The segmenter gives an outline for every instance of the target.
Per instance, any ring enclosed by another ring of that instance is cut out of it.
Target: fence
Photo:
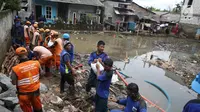
[[[103,27],[105,27],[101,24],[90,25],[88,24],[57,24],[53,25],[46,25],[45,29],[46,28],[58,30],[70,30],[85,31],[103,31]]]

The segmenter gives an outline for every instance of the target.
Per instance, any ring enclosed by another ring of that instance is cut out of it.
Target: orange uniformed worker
[[[26,21],[26,24],[24,26],[24,37],[26,45],[29,45],[30,43],[30,37],[29,26],[31,25],[30,21]]]
[[[51,75],[50,70],[51,64],[52,66],[53,54],[50,52],[52,51],[50,51],[46,48],[42,46],[37,46],[33,49],[34,55],[36,58],[37,59],[38,59],[42,67],[43,65],[45,68],[45,72],[46,72],[45,76],[50,76]]]
[[[32,41],[32,45],[35,46],[40,46],[43,39],[42,40],[42,36],[41,36],[44,31],[44,29],[42,28],[38,30],[34,33],[34,35]]]
[[[20,62],[21,63],[17,65],[12,68],[12,77],[11,75],[12,82],[15,86],[16,85],[19,102],[20,106],[23,111],[24,112],[42,112],[42,106],[40,98],[40,94],[39,90],[40,86],[40,80],[39,82],[40,75],[42,72],[42,70],[38,61],[29,61],[27,55],[27,51],[24,47],[20,47],[16,49],[16,54],[18,55]]]
[[[45,35],[44,46],[47,47],[49,42],[51,39],[51,30],[47,29],[45,31]]]
[[[54,32],[52,35],[52,38],[55,40],[52,46],[48,47],[53,50],[50,51],[52,51],[54,59],[54,64],[57,68],[58,69],[60,65],[60,55],[63,49],[63,42],[61,38],[59,38],[58,32]]]

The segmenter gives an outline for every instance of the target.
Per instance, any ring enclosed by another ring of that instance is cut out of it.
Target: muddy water
[[[196,95],[193,91],[188,89],[184,85],[183,81],[179,77],[172,73],[159,68],[148,64],[149,63],[144,63],[150,56],[150,54],[154,54],[155,56],[165,60],[169,60],[170,55],[175,54],[168,51],[156,51],[152,43],[156,41],[165,40],[163,41],[174,43],[184,42],[190,45],[191,49],[193,53],[196,52],[193,45],[197,46],[193,42],[188,40],[178,39],[170,37],[166,38],[150,37],[131,37],[131,36],[124,38],[113,38],[113,35],[101,35],[96,34],[90,35],[81,34],[77,35],[72,35],[72,41],[75,46],[75,52],[84,53],[90,53],[96,50],[96,45],[97,41],[102,40],[106,41],[106,47],[105,51],[114,59],[116,60],[114,64],[119,68],[121,68],[124,73],[132,77],[132,78],[126,80],[130,82],[135,82],[139,85],[141,94],[160,106],[165,109],[167,108],[168,102],[166,98],[159,90],[143,81],[146,80],[155,83],[167,92],[171,99],[171,106],[169,112],[181,112],[184,106],[190,99],[195,99]],[[126,64],[122,61],[126,55],[126,51],[130,59],[130,63]],[[158,111],[154,108],[149,108],[149,112],[155,112]]]

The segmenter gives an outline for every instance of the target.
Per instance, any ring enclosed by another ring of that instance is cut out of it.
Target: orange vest
[[[18,81],[17,82],[18,91],[24,93],[29,92],[33,92],[39,89],[40,85],[39,77],[40,65],[38,61],[26,61],[28,62],[24,62],[17,65],[12,68],[12,69],[15,73],[17,76]]]

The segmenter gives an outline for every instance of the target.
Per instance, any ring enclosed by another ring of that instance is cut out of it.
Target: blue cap
[[[63,39],[69,39],[70,37],[70,35],[68,33],[64,33],[63,35]]]
[[[193,90],[199,94],[200,94],[200,74],[199,72],[194,80],[193,79],[192,85],[191,85]]]

